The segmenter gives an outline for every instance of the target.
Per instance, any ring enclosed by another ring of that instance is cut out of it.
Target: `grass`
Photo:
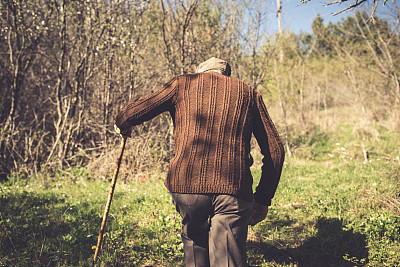
[[[378,137],[366,134],[349,126],[342,126],[338,132],[327,132],[317,129],[311,133],[293,138],[293,157],[286,160],[282,177],[267,219],[249,230],[248,247],[248,260],[252,266],[400,266],[400,164],[399,160],[400,134],[377,128]],[[61,173],[51,176],[23,179],[16,176],[1,185],[0,198],[0,266],[87,266],[91,264],[109,188],[109,181],[96,179],[84,168],[74,168],[69,174]],[[100,266],[183,266],[183,252],[179,234],[180,220],[170,201],[170,197],[163,184],[163,174],[155,173],[138,182],[118,182],[112,204],[99,260]],[[253,173],[255,180],[259,179],[260,173],[255,167]],[[365,159],[362,147],[367,150],[369,158]],[[81,178],[71,180],[72,176]]]

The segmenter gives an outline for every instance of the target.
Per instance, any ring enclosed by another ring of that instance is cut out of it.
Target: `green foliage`
[[[324,160],[325,157],[334,150],[335,146],[334,142],[330,139],[333,137],[328,134],[330,133],[324,132],[320,127],[316,127],[302,134],[300,133],[292,132],[290,136],[290,145],[294,151],[299,157],[303,157],[309,159]]]
[[[371,239],[382,239],[386,243],[396,241],[400,241],[400,218],[393,215],[389,213],[383,213],[385,214],[380,214],[375,217],[369,217],[366,221],[362,223],[360,227],[364,230],[364,232],[368,234]]]

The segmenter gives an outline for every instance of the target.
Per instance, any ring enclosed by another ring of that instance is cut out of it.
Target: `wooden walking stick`
[[[121,145],[119,155],[117,159],[116,165],[111,185],[109,194],[104,213],[100,231],[99,234],[96,248],[93,261],[93,265],[95,264],[98,253],[100,249],[102,239],[104,230],[105,228],[106,222],[110,207],[115,187],[117,178],[119,171],[120,166],[127,138],[128,137],[123,137],[121,141]]]

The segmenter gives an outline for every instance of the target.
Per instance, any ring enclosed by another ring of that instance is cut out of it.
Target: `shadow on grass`
[[[337,219],[320,218],[316,224],[318,231],[317,235],[306,240],[303,244],[296,248],[280,249],[264,243],[256,242],[248,242],[248,249],[253,251],[254,254],[261,255],[268,262],[283,264],[289,264],[296,265],[301,267],[338,266],[344,267],[349,266],[364,265],[368,262],[361,263],[361,259],[368,259],[368,251],[366,238],[363,234],[343,230],[343,226],[341,221]],[[355,262],[350,262],[343,257],[353,258]]]
[[[87,200],[79,199],[73,199],[66,194],[50,192],[43,193],[13,190],[15,191],[0,191],[0,266],[92,266],[94,251],[92,247],[96,245],[102,219],[99,214],[103,212],[104,207],[103,198]],[[180,250],[180,245],[173,242],[176,237],[174,221],[167,221],[164,226],[160,221],[145,227],[138,228],[137,223],[117,221],[110,211],[100,253],[97,261],[99,266],[150,266],[147,261],[162,262],[154,266],[179,266],[173,262],[181,262],[182,256],[176,252]],[[141,203],[145,200],[140,198],[139,200],[133,199],[132,204]],[[114,194],[114,197],[125,197],[120,194]],[[164,233],[159,229],[163,229]]]
[[[1,214],[0,231],[0,266],[56,266],[63,265],[70,266],[85,265],[93,255],[92,245],[95,244],[97,237],[96,233],[102,220],[87,202],[75,206],[70,204],[67,198],[51,193],[42,193],[40,194],[23,191],[21,192],[9,192],[0,194],[0,210]]]

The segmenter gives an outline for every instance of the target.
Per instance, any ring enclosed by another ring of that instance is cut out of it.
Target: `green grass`
[[[87,181],[81,180],[73,182],[67,179],[60,179],[58,183],[52,182],[50,186],[32,185],[21,186],[15,185],[2,187],[0,200],[3,229],[0,233],[0,265],[11,266],[46,265],[59,266],[89,266],[92,260],[99,230],[109,189],[109,181]],[[98,261],[110,266],[123,265],[137,266],[157,264],[162,266],[181,261],[182,255],[179,232],[179,219],[170,202],[170,197],[159,176],[152,177],[148,182],[125,184],[118,183],[115,191],[107,223],[107,228],[103,241],[103,247]]]
[[[308,161],[293,161],[289,160],[285,167],[285,174],[278,190],[269,214],[268,221],[264,222],[252,231],[253,243],[250,258],[253,264],[263,265],[271,262],[286,265],[323,266],[342,266],[366,265],[377,266],[396,266],[400,264],[400,247],[400,220],[398,207],[395,201],[399,202],[400,198],[396,194],[395,185],[398,193],[399,173],[398,166],[386,163],[372,164],[365,164],[355,161],[331,167],[326,167],[322,164]],[[266,259],[260,257],[259,242],[263,243]]]
[[[280,184],[266,220],[249,230],[248,251],[249,263],[254,266],[400,266],[400,164],[399,159],[400,135],[380,129],[378,138],[356,133],[348,126],[343,126],[338,132],[324,132],[319,130],[297,138],[294,144],[294,156],[286,160]],[[8,182],[1,185],[0,198],[0,266],[87,266],[91,264],[109,188],[109,181],[97,180],[83,168],[75,168],[68,174],[62,173],[48,177],[37,177],[29,180],[12,177]],[[183,252],[179,234],[180,219],[171,202],[170,197],[163,184],[163,174],[155,173],[142,182],[118,182],[111,207],[99,260],[102,266],[183,266]],[[362,146],[368,151],[369,159],[365,161]],[[260,171],[254,170],[255,181],[259,179]],[[71,180],[71,176],[82,178]]]

